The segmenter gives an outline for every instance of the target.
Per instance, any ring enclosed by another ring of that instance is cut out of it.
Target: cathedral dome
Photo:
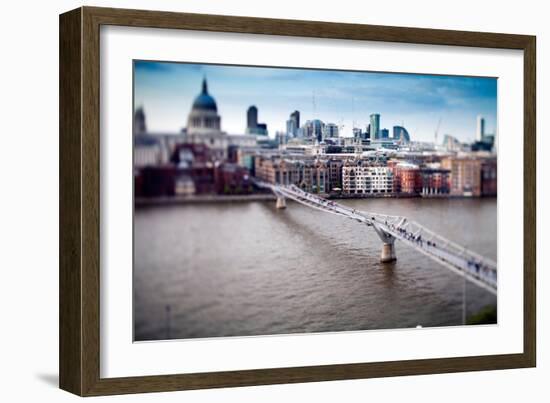
[[[218,114],[216,103],[214,99],[208,92],[206,79],[204,79],[202,83],[202,91],[196,98],[193,103],[193,105],[188,117],[186,130],[188,135],[194,136],[195,135],[221,135],[221,118]]]
[[[213,97],[208,94],[207,83],[205,78],[202,84],[202,91],[200,95],[198,95],[193,104],[192,110],[210,111],[217,112],[217,106],[215,101]]]

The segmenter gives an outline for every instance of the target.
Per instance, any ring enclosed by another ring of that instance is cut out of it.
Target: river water
[[[461,325],[463,304],[463,279],[415,250],[396,241],[397,262],[380,264],[381,241],[372,229],[356,222],[287,201],[287,210],[276,210],[273,201],[174,205],[137,208],[135,212],[134,244],[134,337],[136,341],[151,340],[318,332]],[[361,199],[340,202],[358,210],[395,215],[404,215],[452,240],[496,261],[497,199]],[[496,297],[468,282],[466,289],[466,308],[469,316],[488,305],[496,305]]]

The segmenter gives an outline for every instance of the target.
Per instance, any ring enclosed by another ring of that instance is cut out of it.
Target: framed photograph
[[[535,282],[536,261],[535,36],[84,7],[60,15],[60,388],[84,396],[532,367],[536,365]]]

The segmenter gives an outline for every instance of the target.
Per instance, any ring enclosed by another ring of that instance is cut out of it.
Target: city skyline
[[[436,128],[440,119],[439,142],[448,133],[463,142],[473,142],[476,136],[477,115],[482,115],[485,120],[485,133],[494,133],[497,113],[497,82],[495,78],[389,73],[359,72],[286,68],[233,66],[167,62],[135,61],[134,80],[134,108],[143,107],[147,116],[148,129],[152,132],[177,132],[184,128],[193,101],[199,92],[202,79],[207,77],[210,92],[216,99],[219,113],[222,117],[221,129],[230,134],[244,134],[247,123],[247,110],[252,104],[258,108],[258,119],[267,124],[270,136],[274,137],[276,131],[285,131],[286,121],[294,110],[300,110],[302,125],[306,120],[317,119],[343,126],[343,136],[351,136],[352,127],[365,129],[372,113],[380,114],[380,129],[386,128],[391,132],[393,126],[404,125],[414,141],[433,141]]]

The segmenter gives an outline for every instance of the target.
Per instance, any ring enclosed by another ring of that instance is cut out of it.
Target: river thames
[[[323,332],[462,325],[463,306],[463,279],[446,268],[396,240],[397,262],[383,264],[379,262],[381,242],[373,229],[359,223],[288,201],[286,210],[276,210],[274,201],[251,201],[247,202],[189,204],[140,207],[135,209],[134,232],[134,335],[135,341]],[[416,199],[376,199],[342,200],[338,202],[358,210],[394,215],[404,215],[447,238],[496,261],[497,255],[497,199]],[[496,306],[496,296],[470,283],[466,285],[467,316],[473,315],[486,306]]]

